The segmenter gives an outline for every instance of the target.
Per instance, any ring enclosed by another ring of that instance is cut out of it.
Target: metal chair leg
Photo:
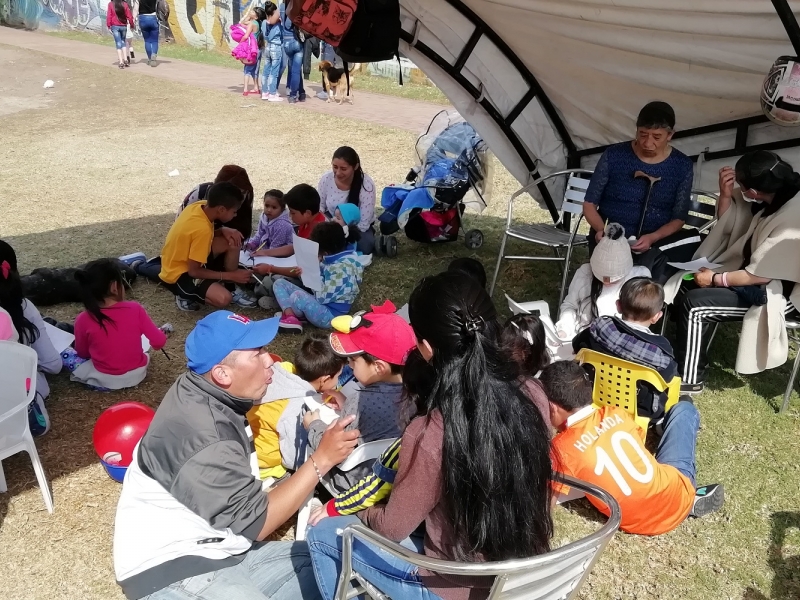
[[[784,413],[788,409],[789,401],[800,365],[800,348],[798,348],[798,352],[795,358],[789,380],[785,392],[782,404],[778,414]]]
[[[661,335],[664,336],[666,329],[668,320],[669,308],[670,304],[665,304],[663,309],[662,320]]]
[[[502,260],[504,257],[504,252],[507,241],[508,236],[507,232],[504,232],[498,257],[497,261],[496,266],[489,291],[490,298],[493,296],[501,265]]]
[[[564,262],[561,285],[559,293],[559,297],[558,304],[559,310],[564,298],[565,292],[567,285],[570,263],[572,248],[571,243],[567,248],[566,256]]]

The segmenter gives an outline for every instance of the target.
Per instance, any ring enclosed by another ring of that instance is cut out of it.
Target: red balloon
[[[124,401],[110,407],[101,413],[93,429],[93,440],[94,448],[99,458],[110,464],[127,467],[132,462],[134,446],[141,440],[155,414],[153,409],[141,403],[133,401]]]

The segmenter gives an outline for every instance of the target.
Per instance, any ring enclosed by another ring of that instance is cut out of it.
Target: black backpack
[[[345,63],[359,63],[376,62],[399,57],[399,44],[401,28],[399,0],[359,0],[350,28],[342,39],[336,51]]]

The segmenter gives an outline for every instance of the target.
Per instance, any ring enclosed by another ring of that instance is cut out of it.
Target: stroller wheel
[[[398,244],[396,239],[394,236],[384,237],[385,243],[384,251],[386,256],[390,258],[394,258],[397,256],[398,248]]]
[[[475,229],[466,232],[465,237],[465,244],[467,248],[472,249],[476,249],[480,248],[483,244],[484,239],[482,231]]]

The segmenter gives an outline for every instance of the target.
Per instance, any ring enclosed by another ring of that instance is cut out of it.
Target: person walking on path
[[[159,31],[160,27],[157,15],[157,0],[139,0],[138,7],[138,24],[144,39],[145,50],[147,57],[147,64],[152,67],[156,66],[159,47]]]
[[[124,0],[112,0],[107,7],[106,22],[107,28],[111,31],[114,38],[119,62],[119,68],[122,69],[130,65],[130,58],[127,52],[126,43],[126,37],[128,26],[135,27],[135,23],[128,5]]]

